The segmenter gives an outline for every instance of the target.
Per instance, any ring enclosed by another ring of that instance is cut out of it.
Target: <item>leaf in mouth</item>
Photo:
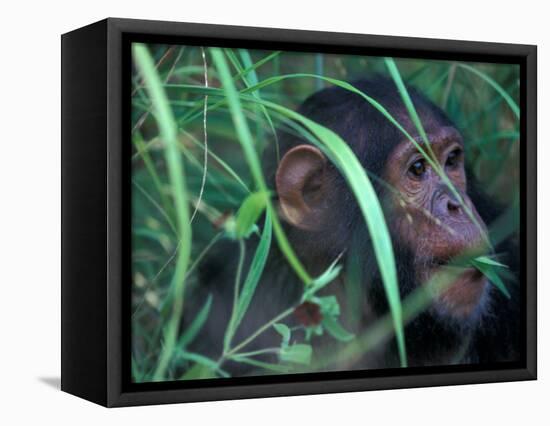
[[[471,265],[477,269],[494,285],[509,299],[511,299],[511,296],[503,281],[499,275],[498,276],[497,268],[507,268],[507,266],[490,258],[486,256],[480,256],[476,258],[471,260]]]

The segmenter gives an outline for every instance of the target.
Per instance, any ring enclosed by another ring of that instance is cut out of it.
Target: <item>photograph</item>
[[[516,365],[525,358],[524,314],[521,244],[520,137],[520,64],[447,60],[418,57],[369,56],[353,53],[255,49],[132,41],[128,102],[131,106],[125,148],[129,154],[130,230],[129,329],[132,384],[213,379],[219,383],[232,378],[285,375],[354,371],[400,371],[455,366],[477,370]]]

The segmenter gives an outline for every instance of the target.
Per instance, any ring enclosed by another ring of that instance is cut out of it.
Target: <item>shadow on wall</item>
[[[59,377],[39,377],[38,380],[43,383],[58,390],[60,390],[61,386],[61,378]]]

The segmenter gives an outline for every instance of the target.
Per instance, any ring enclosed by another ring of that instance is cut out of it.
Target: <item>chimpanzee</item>
[[[413,88],[408,90],[428,137],[433,154],[458,193],[460,201],[406,136],[363,97],[339,87],[330,87],[313,94],[299,108],[298,112],[337,133],[351,148],[368,173],[381,202],[392,239],[402,300],[454,258],[464,253],[487,254],[492,250],[509,255],[504,259],[514,274],[517,270],[516,249],[510,240],[497,247],[489,246],[487,226],[501,213],[479,189],[467,171],[463,136],[444,112]],[[319,275],[339,256],[342,265],[355,265],[355,276],[361,278],[353,293],[349,292],[348,266],[324,291],[336,296],[340,306],[344,327],[359,336],[389,310],[369,234],[358,206],[343,177],[319,149],[305,140],[299,133],[288,131],[280,131],[279,142],[280,158],[271,150],[265,154],[265,173],[276,192],[275,201],[289,241],[311,276]],[[519,321],[519,295],[516,286],[511,286],[512,299],[505,298],[476,268],[465,268],[448,288],[406,326],[405,335],[409,366],[422,366],[513,361],[518,360],[520,344]],[[237,266],[236,243],[227,241],[220,244],[200,269],[200,282],[190,300],[198,307],[207,294],[212,294],[213,302],[210,317],[192,349],[216,359],[221,355],[223,335],[230,316],[233,298],[233,279]],[[285,309],[298,303],[303,292],[303,285],[290,268],[274,240],[266,267],[249,309],[233,341],[240,342]],[[393,81],[379,77],[351,82],[353,86],[381,103],[420,145],[427,149],[408,113]],[[400,365],[394,339],[389,339],[384,344],[348,365],[332,365],[329,369],[363,369],[396,367]],[[246,351],[279,347],[281,337],[271,326],[245,347]],[[302,306],[285,322],[296,325],[319,315],[314,306]],[[338,351],[342,345],[329,337],[312,337],[312,346]],[[234,376],[251,374],[251,367],[243,364],[227,362],[222,366]],[[256,358],[265,361],[275,361],[269,353]],[[246,253],[253,253],[253,246]]]

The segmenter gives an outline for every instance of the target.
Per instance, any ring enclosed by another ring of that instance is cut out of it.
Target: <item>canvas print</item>
[[[136,383],[235,378],[287,374],[450,366],[488,366],[519,361],[521,354],[520,217],[520,65],[290,51],[275,51],[205,46],[132,43],[131,134],[131,234],[131,380]]]

